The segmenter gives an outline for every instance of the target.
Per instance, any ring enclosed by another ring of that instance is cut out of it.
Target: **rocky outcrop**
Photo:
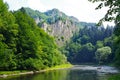
[[[57,9],[53,9],[43,13],[39,12],[38,14],[38,11],[35,11],[28,8],[25,8],[25,9],[29,16],[30,15],[33,19],[34,17],[34,19],[39,26],[44,29],[45,33],[46,31],[47,33],[55,38],[56,42],[59,46],[63,46],[65,43],[69,42],[70,38],[72,37],[75,32],[79,31],[79,23],[78,19],[72,16],[70,16],[70,17],[65,14]],[[35,14],[32,14],[33,13]]]
[[[49,34],[55,37],[56,43],[60,46],[61,46],[69,41],[70,39],[73,35],[73,34],[79,30],[77,26],[69,21],[70,20],[66,20],[66,22],[62,22],[61,20],[57,21],[56,23],[52,24],[43,23],[42,28]]]

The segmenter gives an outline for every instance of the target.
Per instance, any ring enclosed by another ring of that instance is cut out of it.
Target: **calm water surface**
[[[76,66],[70,69],[64,69],[52,71],[45,72],[37,74],[25,75],[10,77],[4,78],[0,78],[0,80],[107,80],[111,74],[106,74],[105,72],[100,72],[103,70],[101,69],[102,70],[98,70],[98,68],[93,66],[83,66],[77,65],[79,66]],[[104,71],[105,71],[104,69],[106,69],[106,71],[109,71],[109,68],[111,71],[111,69],[109,66],[108,68],[107,67],[103,68]],[[114,73],[114,68],[113,71]]]

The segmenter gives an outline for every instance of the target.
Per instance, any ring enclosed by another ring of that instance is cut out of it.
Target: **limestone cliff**
[[[42,13],[38,11],[35,11],[31,9],[27,8],[25,8],[26,11],[28,15],[29,15],[33,18],[34,18],[36,22],[38,25],[39,26],[45,30],[45,32],[46,32],[52,36],[54,36],[55,39],[57,44],[60,46],[62,46],[69,41],[71,37],[72,37],[74,33],[79,31],[79,25],[80,27],[78,19],[76,19],[76,18],[72,16],[68,16],[62,12],[57,9],[53,9],[46,12]]]

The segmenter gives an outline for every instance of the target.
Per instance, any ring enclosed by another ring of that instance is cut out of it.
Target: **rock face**
[[[57,9],[53,9],[46,12],[42,13],[38,11],[35,11],[29,8],[25,8],[26,11],[28,15],[30,15],[33,19],[34,17],[34,19],[38,25],[39,26],[44,29],[45,33],[46,32],[52,36],[54,36],[55,39],[57,44],[60,46],[62,46],[66,43],[69,42],[70,38],[74,35],[73,34],[79,31],[79,25],[80,27],[78,19],[74,18],[76,17],[70,16],[70,17],[65,14],[62,12],[61,12]]]
[[[68,42],[73,35],[73,33],[76,33],[74,32],[78,30],[75,24],[73,24],[69,21],[67,21],[64,23],[61,21],[57,21],[56,23],[49,25],[51,24],[46,24],[45,22],[42,26],[43,29],[49,34],[55,37],[57,44],[61,46],[65,43]]]

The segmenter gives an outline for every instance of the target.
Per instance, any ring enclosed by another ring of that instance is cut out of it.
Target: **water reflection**
[[[51,71],[39,74],[38,74],[33,77],[34,78],[30,80],[66,80],[66,76],[68,75],[69,71],[70,70],[58,70],[56,71]]]
[[[96,71],[91,71],[77,70],[71,70],[67,78],[67,80],[97,80],[97,75]]]
[[[45,72],[37,74],[29,75],[24,75],[13,77],[9,77],[4,79],[0,79],[1,80],[107,80],[107,75],[100,75],[96,72],[98,71],[92,70],[86,70],[72,69],[62,69],[64,70],[60,70]]]

